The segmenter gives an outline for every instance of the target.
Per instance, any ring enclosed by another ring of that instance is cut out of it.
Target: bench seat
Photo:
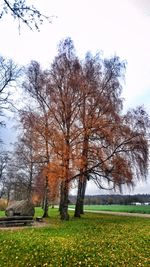
[[[33,224],[34,221],[32,216],[12,216],[10,217],[4,217],[0,218],[0,227],[14,226],[29,225]]]

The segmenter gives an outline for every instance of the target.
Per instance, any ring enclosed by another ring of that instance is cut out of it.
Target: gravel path
[[[32,225],[28,226],[30,225],[26,226],[12,226],[4,227],[0,227],[0,230],[17,230],[31,228],[39,228],[48,226],[48,223],[44,222],[37,222],[35,221]]]
[[[85,212],[90,212],[94,213],[107,214],[121,216],[137,217],[150,218],[150,214],[135,213],[121,212],[104,211],[97,211],[89,210],[85,210]]]

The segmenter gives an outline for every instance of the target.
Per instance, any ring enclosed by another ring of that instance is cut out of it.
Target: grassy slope
[[[71,215],[71,220],[67,222],[60,222],[57,210],[50,210],[51,217],[48,221],[48,226],[43,228],[30,228],[13,230],[0,230],[0,267],[16,267],[33,266],[37,267],[46,266],[63,267],[86,266],[90,267],[109,266],[119,266],[123,267],[144,266],[150,266],[149,258],[150,252],[149,246],[150,236],[150,224],[149,219],[112,216],[111,215],[91,214],[86,214],[80,219],[74,219]],[[36,209],[36,214],[41,215],[41,209]]]
[[[150,205],[146,206],[142,205],[138,206],[132,205],[86,205],[84,206],[85,210],[107,211],[123,212],[138,213],[143,213],[150,214]],[[74,208],[73,204],[72,206],[69,206],[73,208]]]

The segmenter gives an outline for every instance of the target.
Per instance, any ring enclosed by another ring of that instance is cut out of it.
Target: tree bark
[[[48,178],[46,175],[45,193],[44,196],[43,210],[44,210],[43,218],[45,218],[49,217],[48,212],[49,205],[48,200]]]
[[[68,183],[66,181],[62,181],[61,188],[61,196],[59,209],[60,213],[60,216],[61,220],[69,220],[68,207]]]
[[[78,184],[78,188],[77,197],[75,209],[74,217],[80,217],[81,214],[84,214],[84,200],[86,187],[87,179],[85,175],[81,175],[83,176],[80,176]]]
[[[88,158],[87,160],[88,154],[88,146],[89,138],[85,131],[83,146],[82,157],[84,164],[83,168],[81,168],[80,173],[80,175],[78,185],[77,199],[76,204],[75,210],[74,217],[80,217],[81,214],[84,214],[84,200],[86,187],[87,181],[87,174],[82,174],[87,170],[88,162]]]
[[[80,214],[84,214],[84,202],[86,187],[87,182],[87,178],[85,175],[84,178],[82,185],[81,195],[80,208]]]
[[[81,177],[80,176],[78,183],[78,188],[77,197],[75,209],[74,217],[80,217],[81,212],[80,214],[81,197],[82,185]]]

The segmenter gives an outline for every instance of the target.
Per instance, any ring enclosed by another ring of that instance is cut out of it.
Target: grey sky
[[[131,1],[135,7],[139,9],[141,11],[139,12],[145,13],[143,14],[149,16],[150,14],[150,1],[148,0],[129,0],[127,1]]]

